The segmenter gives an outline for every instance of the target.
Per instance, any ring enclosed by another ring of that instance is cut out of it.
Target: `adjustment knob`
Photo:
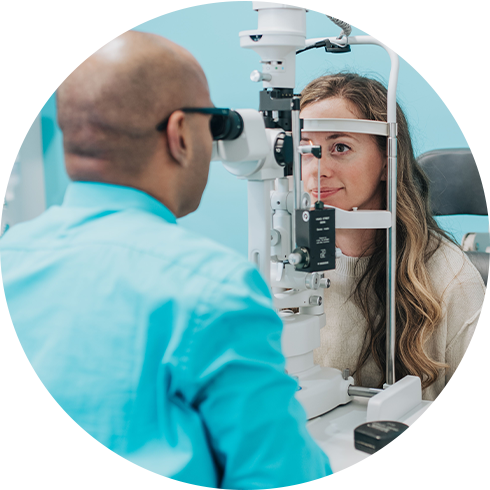
[[[316,290],[320,287],[322,276],[320,273],[316,272],[307,275],[305,279],[305,285],[307,289],[311,289]]]
[[[295,268],[300,270],[306,268],[310,265],[310,258],[309,253],[307,249],[303,247],[298,247],[289,255],[288,259],[289,263],[295,267]]]
[[[321,306],[323,302],[323,300],[321,296],[311,296],[309,299],[309,305],[312,306]]]
[[[255,82],[266,81],[271,81],[273,77],[269,74],[265,74],[256,70],[254,70],[250,75],[250,77],[251,81]]]
[[[302,261],[302,257],[301,254],[297,253],[291,253],[288,258],[290,264],[294,266],[295,266],[299,265]]]
[[[328,289],[329,288],[331,284],[330,279],[326,278],[322,278],[320,281],[319,287],[324,289]]]

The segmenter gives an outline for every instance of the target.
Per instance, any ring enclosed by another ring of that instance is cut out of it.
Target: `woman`
[[[480,313],[485,291],[481,277],[464,253],[437,224],[429,211],[428,180],[415,160],[407,122],[402,110],[397,106],[398,138],[397,233],[396,308],[397,343],[395,365],[397,380],[409,374],[421,377],[424,399],[434,400],[444,387],[456,369],[470,341]],[[336,245],[342,252],[336,263],[336,269],[327,273],[332,285],[325,293],[325,308],[327,324],[321,331],[322,345],[315,353],[316,363],[340,369],[349,368],[359,385],[381,387],[385,381],[386,349],[386,232],[382,230],[336,230]],[[387,176],[386,137],[361,134],[303,132],[303,141],[323,146],[320,164],[320,193],[318,193],[317,159],[303,160],[303,179],[305,187],[315,201],[320,197],[325,204],[345,209],[386,209],[386,182]],[[301,118],[352,118],[386,121],[387,91],[379,82],[353,74],[338,74],[318,78],[309,84],[301,93]]]

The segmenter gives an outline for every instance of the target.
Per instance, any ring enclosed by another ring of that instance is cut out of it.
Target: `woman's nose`
[[[323,154],[319,160],[311,155],[303,156],[302,161],[302,170],[303,180],[311,180],[316,182],[318,178],[318,172],[321,178],[329,178],[333,176],[334,172],[334,163],[332,158],[328,155]]]
[[[328,155],[322,155],[321,160],[320,158],[319,164],[320,176],[327,177],[327,178],[332,176],[334,172],[333,162],[331,158],[330,159]],[[318,162],[317,160],[316,171],[317,173],[318,171]]]

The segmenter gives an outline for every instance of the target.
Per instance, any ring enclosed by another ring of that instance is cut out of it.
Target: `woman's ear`
[[[385,181],[385,183],[388,179],[388,164],[386,159],[383,168],[381,179],[381,181]]]

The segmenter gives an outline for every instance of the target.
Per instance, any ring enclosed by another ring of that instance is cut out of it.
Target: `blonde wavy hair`
[[[403,112],[397,103],[398,138],[397,143],[397,226],[396,315],[396,342],[395,375],[398,380],[407,374],[421,377],[423,389],[435,382],[441,372],[447,365],[431,359],[424,350],[424,344],[438,326],[442,316],[441,300],[434,292],[426,264],[441,244],[442,238],[453,241],[437,224],[430,211],[428,179],[415,159],[408,124]],[[366,270],[359,279],[353,294],[367,321],[367,327],[361,352],[354,373],[357,383],[362,384],[362,369],[371,355],[383,374],[379,386],[385,382],[386,344],[386,230],[377,230],[375,241],[375,251],[371,256]],[[387,90],[380,82],[352,73],[339,73],[320,77],[309,83],[301,93],[301,109],[320,100],[336,97],[350,101],[357,109],[359,118],[378,121],[387,121]],[[373,135],[382,154],[386,156],[387,138]]]

